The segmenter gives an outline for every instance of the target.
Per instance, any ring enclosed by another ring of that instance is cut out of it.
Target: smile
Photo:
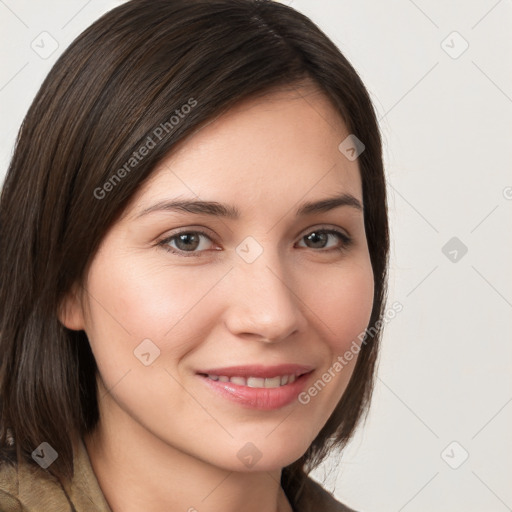
[[[259,410],[275,410],[291,404],[297,401],[298,396],[305,387],[313,371],[312,367],[301,365],[283,365],[271,367],[252,365],[227,368],[221,368],[201,371],[196,373],[206,385],[209,391],[215,395],[232,402],[236,405]]]

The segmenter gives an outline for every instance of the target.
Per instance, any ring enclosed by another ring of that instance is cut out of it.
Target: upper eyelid
[[[186,228],[175,228],[178,229],[174,232],[166,234],[159,238],[159,243],[175,238],[181,234],[188,233],[198,233],[208,237],[214,242],[217,236],[210,234],[212,232],[208,228],[202,227],[194,227]]]

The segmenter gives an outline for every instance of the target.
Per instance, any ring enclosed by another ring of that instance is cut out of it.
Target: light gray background
[[[309,16],[331,37],[357,69],[371,92],[378,113],[385,144],[392,236],[392,251],[389,305],[398,300],[404,308],[386,327],[373,403],[365,428],[361,429],[341,459],[334,457],[314,474],[343,501],[360,511],[432,511],[497,512],[512,510],[512,438],[511,333],[512,293],[510,265],[512,258],[512,235],[510,217],[512,210],[512,129],[510,121],[512,110],[512,4],[510,0],[461,1],[421,0],[364,1],[328,0],[287,0],[283,1]],[[101,14],[123,2],[91,0],[0,0],[1,67],[0,72],[0,171],[2,179],[11,156],[16,133],[30,103],[47,72],[65,47]],[[52,37],[60,46],[46,59],[31,48],[31,43],[41,53],[51,51]],[[455,236],[455,245],[442,248]]]

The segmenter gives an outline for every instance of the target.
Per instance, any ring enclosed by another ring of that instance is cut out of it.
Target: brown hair
[[[241,100],[310,79],[329,97],[349,128],[366,146],[358,159],[363,186],[364,220],[375,285],[374,304],[369,326],[378,326],[362,345],[351,381],[336,409],[304,455],[283,470],[281,483],[293,506],[307,474],[322,461],[334,446],[344,447],[370,400],[385,298],[389,243],[385,185],[380,135],[371,100],[358,74],[337,48],[309,18],[284,5],[266,0],[132,0],[107,13],[81,34],[60,57],[42,85],[22,124],[0,199],[0,451],[35,464],[30,454],[43,440],[51,444],[60,456],[48,470],[61,479],[73,476],[72,445],[74,437],[91,431],[99,421],[95,379],[97,368],[85,332],[68,330],[58,321],[57,312],[62,299],[75,283],[82,282],[101,240],[158,163],[182,139]],[[112,179],[157,128],[163,126],[161,140],[119,180]],[[180,109],[192,101],[198,104],[181,117]],[[99,195],[108,181],[108,198],[100,199]],[[16,450],[14,454],[9,433],[14,437]],[[170,122],[171,116],[180,116],[177,124]]]

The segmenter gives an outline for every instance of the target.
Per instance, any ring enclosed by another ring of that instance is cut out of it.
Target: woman
[[[0,436],[0,510],[61,511],[288,511],[349,510],[307,475],[333,450],[344,446],[367,408],[371,392],[384,302],[389,241],[380,136],[371,101],[358,75],[336,47],[309,19],[288,7],[273,2],[253,0],[132,0],[103,16],[73,42],[51,70],[23,123],[1,195]]]

